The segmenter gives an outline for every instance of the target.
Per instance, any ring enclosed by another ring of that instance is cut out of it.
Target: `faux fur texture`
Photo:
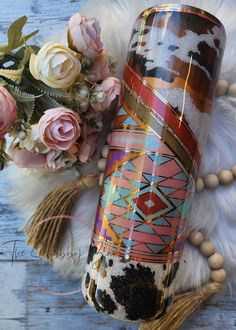
[[[228,275],[228,287],[233,288],[236,284],[236,212],[235,208],[236,202],[236,182],[228,186],[220,187],[214,191],[206,190],[195,195],[191,215],[188,221],[191,227],[202,230],[207,238],[214,242],[218,251],[224,255],[226,268]],[[82,7],[82,12],[89,16],[95,16],[102,24],[103,39],[110,52],[119,62],[118,76],[121,77],[121,75],[133,22],[142,10],[151,6],[165,3],[164,1],[124,0],[95,0],[86,0]],[[200,174],[204,175],[208,173],[230,168],[236,161],[236,99],[225,96],[216,100],[206,148],[203,157]],[[62,247],[66,252],[73,241],[73,251],[81,252],[80,260],[78,264],[70,258],[55,258],[54,263],[54,269],[64,275],[76,278],[80,277],[83,271],[94,220],[98,198],[99,188],[86,192],[75,207],[74,214],[79,216],[88,223],[90,230],[76,221],[70,221],[69,229],[62,241]],[[227,43],[222,68],[221,77],[227,79],[231,83],[236,82],[236,40],[235,36],[236,28],[235,24],[236,4],[234,0],[186,1],[174,1],[200,7],[210,12],[216,16],[224,23],[227,34]],[[21,170],[9,168],[7,178],[16,183],[15,190],[20,192],[19,206],[24,205],[26,210],[31,212],[51,188],[69,177],[74,178],[74,174],[70,172],[43,179],[34,173],[34,177],[26,176],[27,184]],[[187,290],[192,287],[196,287],[209,280],[210,271],[205,258],[201,256],[198,250],[186,242],[181,261],[181,266],[177,278],[177,291]],[[28,188],[22,192],[22,184]],[[26,201],[31,201],[28,206]]]

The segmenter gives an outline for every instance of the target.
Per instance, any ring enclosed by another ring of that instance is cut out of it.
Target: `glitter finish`
[[[159,317],[165,314],[171,306],[175,288],[175,279],[186,235],[186,219],[189,214],[196,179],[207,134],[207,128],[211,112],[215,89],[218,78],[225,42],[225,32],[221,23],[210,14],[191,6],[167,5],[146,9],[136,21],[131,37],[127,61],[124,72],[122,107],[118,109],[113,129],[96,218],[86,269],[82,284],[84,295],[89,303],[99,311],[119,319],[139,322]]]

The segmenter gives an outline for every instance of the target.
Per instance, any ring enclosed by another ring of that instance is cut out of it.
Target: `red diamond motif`
[[[167,208],[167,206],[153,191],[149,191],[139,196],[133,200],[134,202],[141,211],[147,216],[151,214],[154,214]],[[150,207],[148,207],[148,205],[153,205]]]

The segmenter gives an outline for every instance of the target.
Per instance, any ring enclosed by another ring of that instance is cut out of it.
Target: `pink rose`
[[[58,170],[64,167],[64,163],[61,158],[62,151],[60,150],[50,150],[46,155],[46,164],[45,162],[46,167],[52,170]]]
[[[51,150],[47,153],[46,158],[46,167],[53,171],[71,167],[77,160],[77,158],[74,153],[76,148],[76,152],[78,151],[77,147],[74,149],[73,147],[66,152],[66,153],[60,150]]]
[[[46,156],[43,154],[37,154],[33,152],[31,152],[25,149],[18,149],[16,146],[15,148],[11,148],[9,151],[9,153],[12,158],[14,162],[18,167],[25,168],[43,168],[45,165]]]
[[[9,128],[14,122],[16,120],[17,114],[17,108],[16,103],[14,99],[10,93],[2,86],[0,86],[0,140],[6,134]]]
[[[94,59],[91,73],[88,74],[87,77],[90,82],[96,82],[102,80],[103,80],[108,77],[110,72],[109,67],[109,65],[108,56],[106,51],[103,51],[99,56]]]
[[[79,154],[78,157],[80,162],[83,163],[88,163],[90,160],[91,162],[92,156],[93,156],[96,149],[97,142],[98,138],[97,134],[92,134],[87,136],[81,145],[79,150]]]
[[[112,77],[110,77],[106,79],[100,84],[101,91],[103,91],[105,95],[105,98],[103,102],[97,102],[92,103],[92,107],[97,111],[103,112],[104,111],[109,109],[112,103],[119,94],[120,96],[121,84],[119,79]]]
[[[99,24],[97,20],[93,18],[86,17],[77,13],[71,17],[69,21],[68,32],[68,41],[69,45],[72,49],[82,53],[86,57],[90,59],[94,59],[102,52],[103,48],[103,44],[101,41],[101,29]]]
[[[39,121],[38,126],[39,137],[44,144],[48,147],[55,150],[68,150],[76,141],[79,138],[81,131],[80,125],[81,121],[79,115],[69,109],[62,107],[58,107],[46,111]]]

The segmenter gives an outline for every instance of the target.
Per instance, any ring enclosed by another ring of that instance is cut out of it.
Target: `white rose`
[[[39,50],[38,55],[32,54],[30,60],[30,71],[34,78],[43,82],[47,85],[54,88],[65,89],[70,87],[74,82],[78,76],[81,69],[81,65],[77,54],[66,46],[59,44],[55,44],[51,42],[46,44]]]

